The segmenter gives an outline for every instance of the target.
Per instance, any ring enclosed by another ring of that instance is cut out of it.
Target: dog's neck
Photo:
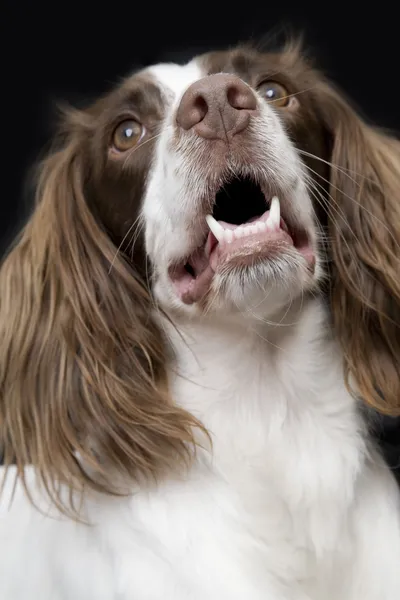
[[[173,346],[175,358],[171,362],[171,383],[175,400],[200,418],[207,420],[216,412],[225,410],[227,416],[232,416],[236,410],[263,413],[270,415],[286,406],[313,402],[313,398],[333,387],[342,386],[343,376],[341,355],[330,333],[327,309],[319,298],[300,299],[275,319],[250,318],[238,316],[234,318],[221,316],[187,320],[174,318],[174,327],[168,326],[168,336]]]
[[[284,498],[292,495],[293,477],[299,476],[299,489],[310,497],[321,473],[333,468],[334,485],[341,485],[339,474],[346,462],[345,484],[352,488],[355,473],[359,468],[363,445],[363,435],[353,437],[361,425],[356,405],[344,385],[342,355],[331,334],[328,311],[320,299],[311,298],[291,308],[283,319],[275,324],[235,322],[223,318],[176,323],[169,333],[175,352],[175,360],[171,362],[170,379],[174,400],[202,421],[211,436],[213,449],[202,454],[206,464],[211,463],[236,490],[254,489],[255,481],[267,481]],[[315,448],[320,448],[321,455],[315,456]]]

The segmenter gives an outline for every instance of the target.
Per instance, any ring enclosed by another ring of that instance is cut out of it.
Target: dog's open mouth
[[[192,253],[185,262],[170,269],[170,276],[182,301],[188,304],[196,302],[207,293],[214,275],[229,266],[243,268],[278,257],[290,248],[301,253],[311,267],[314,262],[314,256],[307,234],[288,226],[281,214],[280,202],[277,196],[267,198],[257,183],[247,178],[237,177],[220,189],[216,195],[213,212],[205,217],[209,230],[203,244]]]

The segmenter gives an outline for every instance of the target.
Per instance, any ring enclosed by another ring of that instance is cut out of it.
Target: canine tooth
[[[276,228],[275,227],[272,220],[271,220],[269,216],[265,224],[266,231],[272,231]]]
[[[211,231],[214,235],[216,239],[220,242],[224,239],[224,230],[222,226],[215,220],[213,216],[209,214],[210,215],[206,215],[206,221]]]
[[[269,211],[268,221],[271,226],[272,224],[272,228],[279,228],[280,222],[280,202],[278,198],[279,197],[274,196],[271,201],[270,212]]]

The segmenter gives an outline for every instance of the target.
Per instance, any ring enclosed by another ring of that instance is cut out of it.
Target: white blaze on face
[[[298,288],[299,294],[307,282],[310,254],[305,258],[303,271],[298,270],[298,276],[294,275],[302,256],[294,263],[295,248],[284,216],[290,211],[295,221],[301,219],[310,230],[313,223],[313,209],[305,183],[303,167],[295,148],[289,139],[278,115],[261,97],[257,97],[257,108],[247,129],[241,137],[238,151],[238,142],[234,142],[228,152],[215,144],[201,137],[191,130],[182,130],[177,123],[176,114],[183,95],[190,86],[207,75],[199,62],[192,61],[184,66],[173,64],[159,64],[147,70],[159,87],[165,100],[165,114],[157,140],[154,158],[148,177],[142,212],[145,225],[146,248],[154,268],[155,293],[165,308],[198,303],[207,290],[219,296],[223,305],[242,303],[251,297],[258,302],[260,290],[265,295],[263,283],[280,281],[276,274],[284,278],[285,268],[291,279],[291,294]],[[210,182],[219,178],[218,172],[245,176],[266,182],[273,180],[275,187],[282,190],[282,195],[266,197],[264,211],[238,224],[217,219],[206,211],[204,202],[207,197],[211,208],[215,198],[210,198]],[[269,290],[272,306],[286,302],[288,282],[284,282],[275,295]],[[288,256],[272,269],[272,261],[267,259],[275,253],[279,243],[281,248],[287,248]],[[237,278],[229,274],[229,264],[243,268],[239,295]],[[225,266],[223,286],[220,278],[213,276],[221,271]],[[257,277],[252,271],[257,266]],[[257,287],[256,294],[249,289]],[[173,267],[174,278],[170,276]]]
[[[170,110],[172,111],[178,107],[181,98],[188,87],[206,75],[197,62],[194,60],[182,66],[172,63],[159,64],[151,67],[147,70],[156,81],[171,105]]]

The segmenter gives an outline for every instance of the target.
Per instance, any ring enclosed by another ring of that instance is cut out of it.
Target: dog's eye
[[[272,81],[265,81],[258,86],[258,91],[267,101],[272,103],[274,106],[282,108],[288,106],[291,101],[291,96],[286,88],[282,85],[276,82]]]
[[[144,127],[138,122],[132,119],[130,120],[125,120],[118,125],[114,131],[112,141],[114,148],[120,152],[124,152],[131,149],[140,142],[145,132]]]

